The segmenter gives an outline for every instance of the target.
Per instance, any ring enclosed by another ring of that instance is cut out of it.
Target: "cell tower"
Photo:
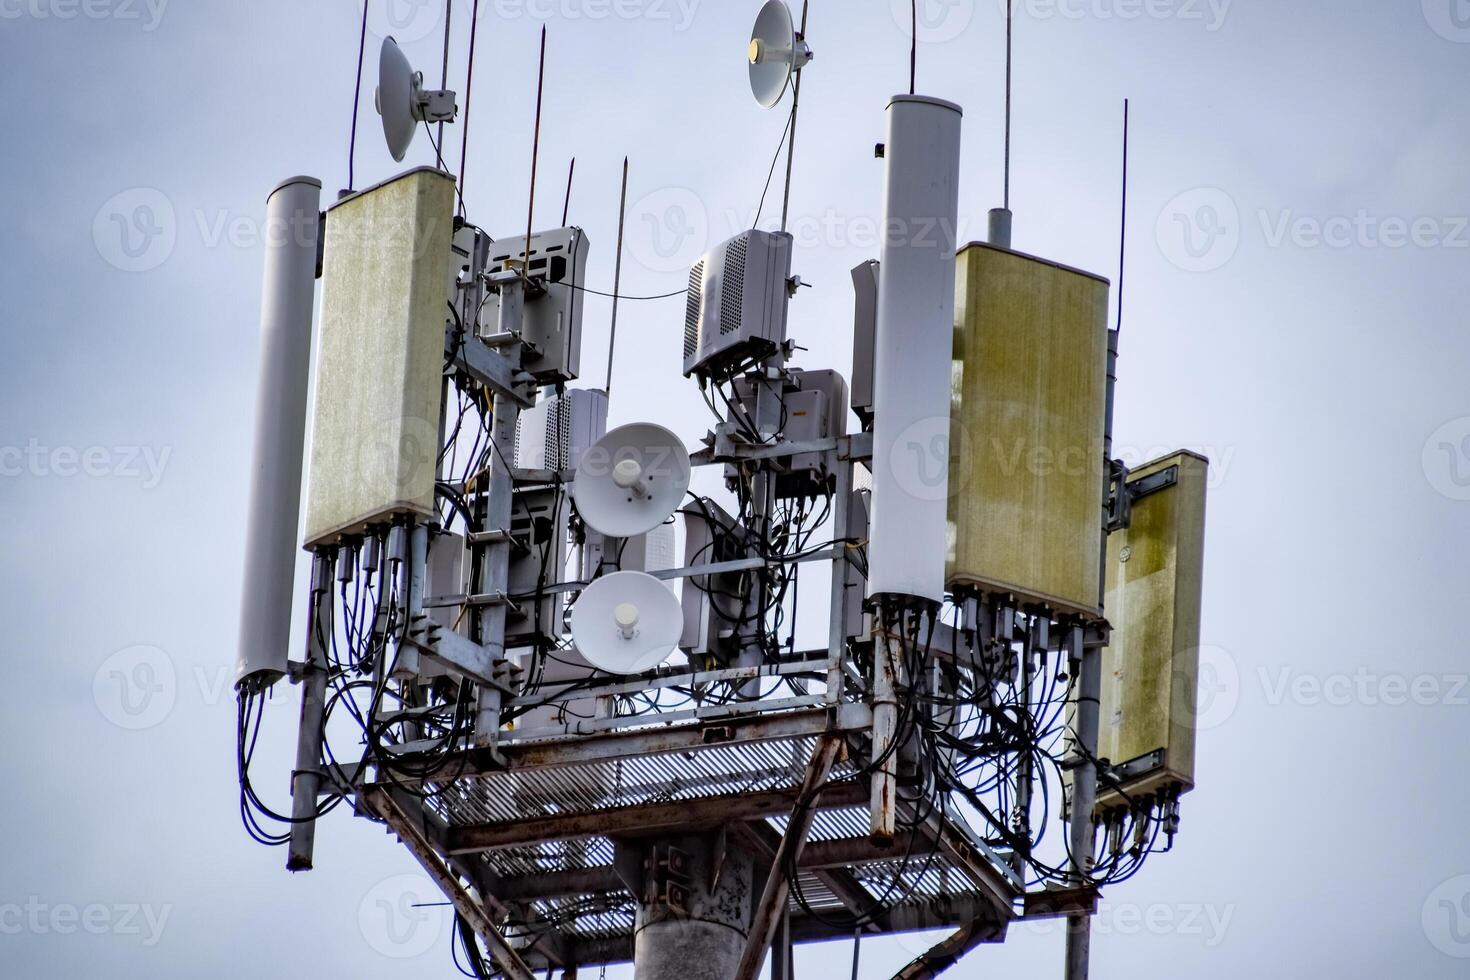
[[[391,830],[444,892],[473,973],[516,978],[631,961],[640,980],[754,980],[770,956],[773,978],[791,978],[793,943],[846,941],[863,938],[945,928],[952,934],[897,975],[930,978],[1023,919],[1069,917],[1067,977],[1086,977],[1088,924],[1103,888],[1124,881],[1178,832],[1180,796],[1192,788],[1206,460],[1184,451],[1131,471],[1111,457],[1118,328],[1110,329],[1108,280],[1012,250],[1009,186],[989,243],[957,243],[962,108],[910,86],[887,104],[883,247],[853,271],[855,359],[845,377],[830,365],[796,366],[792,236],[753,228],[716,247],[693,266],[684,296],[683,375],[704,393],[716,422],[693,452],[657,420],[607,431],[608,391],[579,386],[589,236],[577,226],[534,231],[509,216],[495,238],[464,214],[462,181],[438,166],[416,167],[322,207],[319,181],[294,177],[269,196],[269,220],[303,232],[270,240],[264,285],[262,369],[237,681],[242,809],[253,835],[287,848],[289,869],[311,869],[317,823],[340,803]],[[802,75],[813,53],[783,1],[762,7],[747,52],[757,102],[774,108],[789,90],[787,202]],[[248,774],[264,698],[285,677],[304,690],[290,815],[268,810]],[[392,39],[383,44],[377,102],[392,155],[401,161],[418,129],[457,120],[456,93],[428,90]],[[294,560],[301,545],[312,554],[306,655],[288,660]],[[825,606],[826,645],[802,649],[794,624]],[[689,492],[696,467],[724,476],[719,498]],[[799,570],[829,567],[828,591],[797,590]],[[307,403],[315,339],[314,405]]]

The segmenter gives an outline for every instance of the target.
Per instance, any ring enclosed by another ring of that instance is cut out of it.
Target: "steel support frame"
[[[389,792],[381,790],[368,791],[366,801],[400,838],[428,874],[450,899],[456,910],[487,945],[500,970],[511,980],[535,980],[534,976],[517,951],[496,927],[481,901],[460,881],[459,877],[433,847],[411,818],[398,805]]]
[[[783,869],[798,862],[817,809],[819,793],[842,747],[840,740],[830,735],[823,738],[814,750],[803,783],[788,821],[786,830],[777,848],[759,900],[754,910],[746,946],[734,980],[756,980],[771,943],[786,913],[790,883]]]
[[[325,719],[325,702],[329,668],[327,646],[330,641],[332,601],[332,561],[327,552],[318,551],[313,558],[311,585],[311,606],[308,620],[307,656],[302,672],[303,697],[299,723],[296,762],[292,777],[292,819],[288,849],[287,869],[293,871],[305,871],[313,868],[316,815],[325,772],[322,762],[322,747]]]
[[[906,934],[956,928],[965,924],[989,906],[985,901],[963,898],[952,901],[945,910],[929,905],[903,906],[895,909],[891,917],[890,935]],[[632,961],[632,937],[628,935],[568,942],[566,949],[566,961],[582,964],[600,963],[610,966],[628,963]],[[831,925],[806,915],[792,914],[789,921],[790,942],[795,946],[852,939],[851,931],[834,929]],[[526,961],[540,970],[549,964],[539,954],[527,953]]]
[[[1077,764],[1072,775],[1072,798],[1069,810],[1069,844],[1073,885],[1078,888],[1085,887],[1091,880],[1094,842],[1094,814],[1098,778],[1096,762],[1100,721],[1101,669],[1101,648],[1085,644],[1082,626],[1075,626],[1068,640],[1069,648],[1075,661],[1080,661],[1075,729]],[[1089,913],[1075,912],[1068,915],[1066,935],[1066,980],[1086,980],[1089,973],[1091,920]]]
[[[596,837],[614,837],[712,829],[727,824],[788,814],[801,807],[810,813],[820,808],[854,806],[865,800],[866,788],[856,781],[835,784],[814,797],[807,796],[807,787],[701,798],[541,817],[531,820],[450,828],[447,841],[450,853],[461,854]]]
[[[508,594],[512,543],[510,532],[514,508],[514,460],[518,419],[528,399],[516,391],[514,381],[519,377],[522,358],[521,340],[527,285],[524,270],[507,269],[490,274],[489,286],[499,292],[499,319],[496,336],[504,348],[497,355],[513,384],[496,387],[492,407],[491,455],[488,465],[488,485],[485,500],[485,529],[492,537],[481,545],[481,591],[492,596]],[[479,638],[494,672],[507,662],[506,635],[508,612],[506,602],[494,602],[478,609]],[[477,746],[493,748],[498,738],[504,693],[499,683],[480,684],[475,736]]]
[[[760,846],[772,862],[738,976],[744,980],[755,977],[778,930],[786,943],[836,938],[828,926],[786,914],[790,884],[778,870],[792,864],[811,869],[856,916],[872,910],[873,898],[853,875],[830,862],[851,865],[838,852],[845,842],[853,850],[873,840],[816,844],[809,863],[800,858],[817,808],[869,802],[884,791],[875,785],[872,797],[856,782],[821,788],[841,748],[841,734],[874,730],[874,706],[883,712],[901,678],[880,670],[872,680],[873,705],[842,701],[848,677],[855,677],[848,649],[848,540],[854,463],[871,457],[871,437],[865,433],[812,443],[740,448],[738,458],[749,461],[774,460],[800,452],[824,452],[834,475],[833,546],[800,559],[831,561],[831,612],[826,663],[808,656],[797,668],[826,667],[826,691],[822,698],[796,699],[660,715],[655,721],[696,721],[673,728],[617,730],[620,719],[604,721],[607,730],[559,740],[529,742],[527,732],[508,737],[499,730],[499,712],[511,699],[491,686],[482,692],[480,738],[445,769],[464,769],[465,776],[561,766],[714,745],[820,735],[801,789],[757,796],[718,798],[669,805],[664,819],[650,806],[629,807],[625,821],[603,810],[576,827],[580,815],[537,821],[538,831],[518,836],[501,827],[443,828],[440,854],[384,788],[370,786],[364,791],[487,944],[508,976],[529,976],[528,964],[495,928],[486,906],[461,883],[454,869],[470,855],[489,849],[616,832],[618,827],[641,833],[734,823],[747,843],[758,843],[767,817],[789,814],[786,834]],[[923,827],[916,847],[925,854],[937,850],[960,862],[968,877],[990,884],[976,900],[962,900],[961,929],[915,963],[950,965],[975,945],[1005,934],[1002,894],[1013,884],[974,850],[972,834],[957,841],[942,824]],[[528,404],[514,358],[477,340],[459,350],[455,362],[496,393],[495,443],[513,439],[518,410]],[[613,884],[600,869],[550,875],[545,880],[496,882],[488,901],[526,902]],[[561,956],[546,948],[526,953],[537,964],[618,961],[594,952],[600,941],[611,953],[620,940],[567,942]],[[930,929],[945,923],[943,916],[901,907],[868,927],[876,932]],[[481,612],[486,652],[503,660],[503,606],[497,631],[494,604]],[[491,459],[491,528],[495,527],[493,498],[510,501],[509,491],[496,495],[496,482],[514,479],[514,470]],[[744,671],[691,672],[689,680],[727,680]],[[493,593],[504,584],[488,560],[483,592]],[[502,302],[502,337],[515,334],[503,321],[516,318],[518,304]],[[896,815],[901,805],[890,788],[888,813]],[[757,668],[756,675],[787,673],[786,669]],[[866,860],[892,859],[877,849]],[[686,573],[679,569],[660,577],[676,578]],[[700,464],[726,461],[696,458]]]
[[[858,864],[892,860],[903,856],[908,852],[900,851],[896,854],[873,855],[870,841],[865,838],[859,842],[868,853],[863,859],[854,854],[851,860],[830,862],[830,848],[821,858],[815,853],[820,846],[819,842],[807,841],[797,862],[798,867],[813,874],[844,906],[854,918],[864,918],[874,915],[878,902],[867,889],[847,868]],[[783,836],[763,820],[736,825],[735,834],[744,845],[759,856],[772,873],[777,873],[777,852]],[[866,925],[866,932],[883,933],[885,916],[879,915]]]
[[[845,703],[834,710],[818,707],[771,714],[746,714],[703,719],[686,725],[656,725],[630,730],[612,730],[594,735],[576,735],[544,740],[503,739],[493,750],[474,748],[456,751],[446,760],[440,771],[459,774],[463,778],[517,771],[554,768],[651,755],[690,751],[710,746],[740,744],[863,732],[871,726],[871,709],[863,703]],[[402,778],[401,785],[421,785],[425,781]]]
[[[994,919],[981,917],[971,920],[954,933],[915,959],[894,975],[894,980],[931,980],[956,964],[977,946],[1004,936],[1004,926],[998,927]]]

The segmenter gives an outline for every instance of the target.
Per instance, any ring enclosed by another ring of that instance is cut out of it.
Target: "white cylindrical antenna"
[[[1009,250],[1012,246],[1012,230],[1013,212],[1008,208],[992,208],[989,213],[988,234],[988,243],[998,248]]]
[[[265,270],[262,291],[260,368],[238,652],[237,685],[253,678],[266,686],[286,673],[290,636],[293,584],[298,545],[298,529],[319,230],[321,182],[311,177],[297,177],[280,184],[268,198]]]
[[[875,346],[873,490],[869,553],[869,594],[911,596],[942,601],[946,558],[949,438],[956,268],[955,260],[962,109],[950,102],[919,96],[897,96],[890,102],[886,160],[884,239],[881,252]]]

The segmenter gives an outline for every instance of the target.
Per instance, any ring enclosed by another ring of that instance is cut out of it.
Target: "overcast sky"
[[[1189,446],[1214,460],[1207,542],[1204,733],[1177,850],[1107,895],[1094,953],[1097,976],[1236,978],[1243,976],[1462,977],[1470,966],[1470,737],[1465,628],[1470,490],[1470,187],[1470,4],[1463,0],[1021,0],[1016,24],[1015,246],[1113,278],[1117,266],[1120,102],[1134,99],[1134,193],[1116,437],[1130,462]],[[447,916],[434,912],[392,942],[377,901],[400,894],[417,865],[377,827],[336,813],[318,831],[318,870],[294,878],[241,831],[236,810],[232,674],[254,394],[265,194],[282,178],[305,173],[345,188],[358,7],[356,0],[0,0],[3,331],[0,448],[5,629],[0,762],[0,971],[9,976],[450,977]],[[536,32],[550,24],[538,226],[557,223],[568,159],[578,157],[571,216],[592,238],[591,283],[611,286],[620,160],[632,157],[627,292],[678,290],[692,258],[751,222],[784,119],[751,102],[742,59],[756,0],[483,0],[465,196],[471,219],[500,236],[525,227]],[[905,0],[814,0],[792,206],[803,290],[791,309],[804,367],[850,368],[850,266],[876,254],[885,98],[908,87]],[[961,213],[976,239],[1001,192],[1002,0],[925,0],[918,89],[965,106]],[[695,387],[678,379],[681,302],[624,306],[611,421],[658,420],[693,442],[708,424]],[[1017,925],[1007,945],[979,950],[955,976],[1060,976],[1061,931]],[[439,78],[440,6],[375,0],[374,32],[395,31],[432,82]],[[283,687],[269,714],[258,787],[284,806],[298,690]],[[366,80],[356,168],[360,186],[392,175]],[[605,304],[588,304],[583,374],[600,384],[608,328]],[[863,976],[885,976],[929,938],[869,943]],[[850,953],[846,945],[798,953],[807,976],[829,976]],[[455,0],[453,86],[463,90],[468,2]],[[447,150],[457,164],[462,127],[450,127]],[[421,137],[409,162],[432,162]]]

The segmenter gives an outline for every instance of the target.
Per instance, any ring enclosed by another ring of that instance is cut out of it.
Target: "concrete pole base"
[[[671,838],[649,843],[644,850],[645,886],[635,922],[634,969],[636,980],[729,980],[734,976],[746,944],[752,915],[754,867],[751,855],[735,847],[721,845],[714,834]],[[667,865],[658,863],[669,847],[676,848],[685,862],[681,873],[672,873]]]

